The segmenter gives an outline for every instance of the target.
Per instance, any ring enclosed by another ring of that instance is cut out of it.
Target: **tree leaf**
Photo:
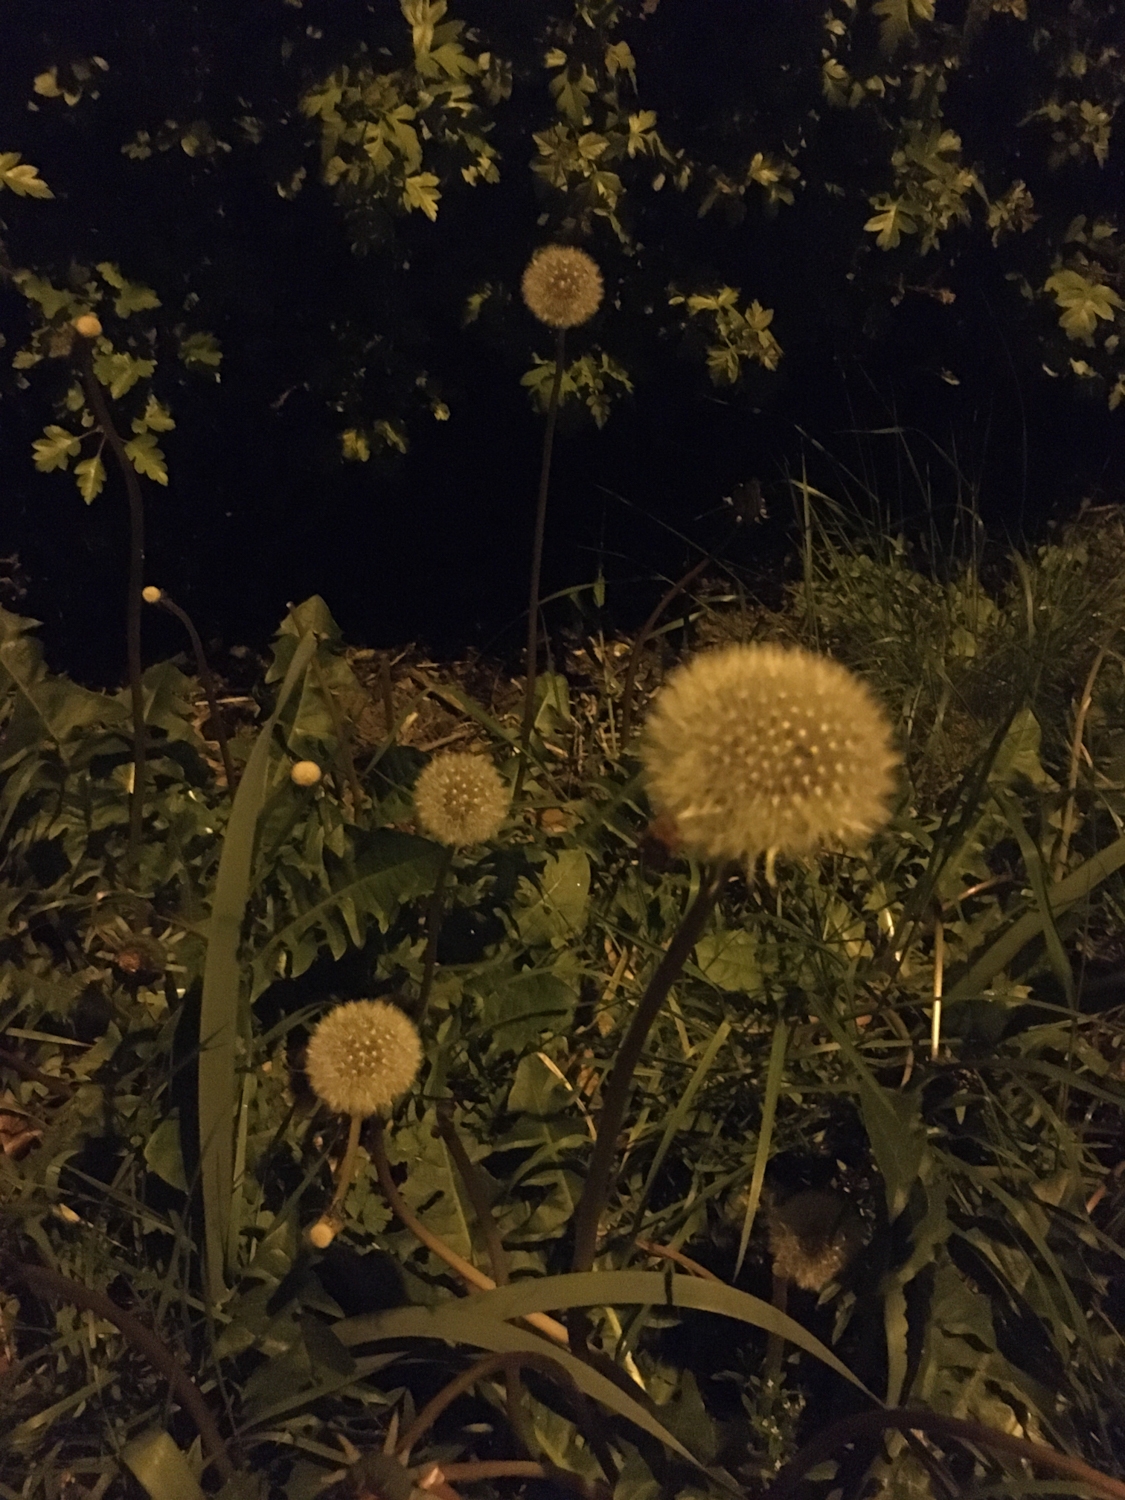
[[[106,470],[99,454],[79,461],[75,466],[74,472],[80,493],[84,501],[89,504],[100,494],[106,479]]]
[[[43,436],[32,443],[34,465],[37,470],[45,473],[57,469],[66,469],[69,465],[70,458],[78,454],[81,447],[81,439],[60,426],[54,424],[46,426]]]
[[[135,469],[141,474],[162,485],[168,485],[168,476],[165,457],[154,436],[148,432],[141,432],[125,444],[125,452]]]
[[[21,162],[20,153],[0,152],[0,187],[6,187],[18,195],[42,199],[50,199],[55,197],[48,186],[38,175],[38,169],[30,163]]]

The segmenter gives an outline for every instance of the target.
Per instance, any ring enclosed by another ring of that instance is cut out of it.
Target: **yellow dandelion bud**
[[[310,787],[315,785],[321,780],[322,774],[321,768],[316,762],[309,760],[303,760],[295,763],[291,768],[290,777],[294,784],[300,787]]]
[[[774,1274],[806,1290],[819,1292],[846,1268],[860,1248],[863,1236],[861,1221],[843,1198],[834,1193],[808,1189],[797,1194],[782,1205],[771,1209],[768,1220],[769,1242]]]
[[[897,761],[888,720],[869,688],[840,663],[801,649],[768,644],[732,645],[702,654],[676,670],[658,695],[647,723],[642,753],[652,797],[660,813],[671,818],[684,848],[708,860],[755,859],[760,853],[801,855],[828,841],[854,842],[867,838],[887,821]]]
[[[143,588],[142,593],[142,597],[145,602],[151,605],[157,604],[162,599],[162,590],[155,586],[150,585]]]
[[[87,313],[73,319],[73,328],[80,337],[93,340],[102,334],[102,325],[98,317],[92,313]]]
[[[337,1006],[320,1021],[308,1042],[306,1072],[313,1091],[334,1112],[365,1117],[386,1108],[412,1087],[422,1062],[421,1042],[415,1024],[395,1005],[379,1000],[357,1000]]]
[[[341,1226],[335,1217],[324,1216],[311,1226],[307,1232],[308,1243],[314,1248],[320,1250],[326,1249],[333,1241],[337,1235]]]
[[[603,294],[603,282],[598,266],[591,256],[579,248],[551,244],[536,251],[523,273],[521,288],[525,303],[539,321],[553,328],[570,328],[587,322],[599,308]]]
[[[484,757],[464,752],[449,752],[432,759],[419,775],[414,791],[415,805],[419,821],[426,832],[443,843],[455,846],[483,843],[493,838],[502,824],[507,813],[510,799],[508,790],[492,763]]]

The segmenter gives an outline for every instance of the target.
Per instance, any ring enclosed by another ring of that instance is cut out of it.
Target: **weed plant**
[[[767,642],[828,653],[864,679],[891,721],[904,764],[889,821],[864,846],[701,866],[647,797],[636,736],[620,732],[628,652],[596,637],[562,671],[540,674],[526,762],[518,694],[498,709],[448,677],[405,672],[368,688],[319,598],[289,610],[255,695],[258,722],[230,737],[237,792],[200,732],[202,688],[168,661],[144,674],[147,770],[142,843],[128,866],[132,729],[127,696],[91,692],[47,671],[29,621],[0,612],[0,906],[0,1206],[0,1496],[247,1500],[576,1493],[584,1496],[871,1495],[1125,1494],[1122,1327],[1125,1128],[1121,1013],[1125,739],[1119,522],[1092,514],[1050,544],[994,564],[969,518],[959,554],[939,568],[884,525],[856,529],[850,509],[795,476],[803,570],[777,614],[704,600],[683,612],[690,650],[724,641]],[[372,1095],[374,1114],[336,1114],[310,1090],[304,1051],[317,1022],[348,1000],[384,1001],[416,1019],[423,1054],[417,1082]],[[403,726],[435,700],[455,711],[456,743],[500,772],[490,836],[441,832],[443,811],[416,816],[412,788],[449,746],[416,749]],[[646,1006],[653,1012],[613,1130],[603,1133],[604,1192],[589,1187],[615,1063]],[[671,652],[656,629],[632,685],[641,732]]]

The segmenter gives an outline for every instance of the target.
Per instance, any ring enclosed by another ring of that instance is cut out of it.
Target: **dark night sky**
[[[543,101],[509,111],[497,135],[505,160],[501,185],[447,196],[437,227],[412,220],[401,227],[410,270],[394,270],[383,255],[354,256],[330,195],[313,183],[289,203],[271,188],[264,146],[209,167],[174,152],[146,163],[126,162],[119,149],[143,121],[191,104],[164,98],[199,85],[215,113],[240,90],[276,91],[264,65],[281,7],[261,0],[204,0],[195,6],[20,0],[6,7],[0,69],[0,144],[34,160],[59,197],[52,205],[1,201],[13,261],[117,260],[136,279],[199,293],[194,325],[215,330],[225,350],[222,384],[173,394],[178,429],[166,442],[172,481],[167,491],[148,485],[149,575],[193,613],[206,640],[262,645],[289,601],[323,593],[350,640],[381,647],[416,639],[443,653],[473,645],[518,650],[542,426],[518,381],[532,350],[551,345],[517,303],[499,333],[457,326],[464,295],[485,274],[514,286],[529,250],[544,238],[526,164]],[[997,311],[1005,291],[985,257],[963,259],[955,308],[917,296],[863,326],[838,293],[827,225],[810,206],[731,230],[686,203],[669,204],[667,226],[645,226],[654,250],[630,263],[607,241],[591,245],[622,308],[604,307],[593,332],[634,374],[638,394],[615,409],[605,429],[562,421],[549,515],[544,592],[592,581],[601,563],[609,580],[609,624],[633,625],[696,555],[680,536],[712,549],[730,533],[721,497],[751,476],[763,481],[772,517],[733,539],[729,558],[752,575],[780,576],[791,518],[782,472],[807,454],[817,483],[832,490],[840,480],[802,433],[873,479],[891,513],[918,513],[920,498],[894,437],[855,437],[854,431],[902,425],[943,506],[958,490],[936,446],[955,452],[994,531],[1034,530],[1084,497],[1119,498],[1123,421],[1035,371]],[[123,659],[125,504],[116,481],[87,509],[67,476],[35,474],[29,444],[52,416],[38,387],[21,395],[6,376],[0,390],[0,554],[18,552],[32,585],[21,610],[42,619],[51,662],[91,681],[117,678]],[[655,18],[630,28],[644,105],[685,136],[717,144],[762,48],[788,46],[788,34],[746,23],[746,0],[665,0]],[[663,232],[687,271],[730,279],[778,310],[782,369],[734,392],[715,389],[675,340],[657,340],[636,315],[646,276],[660,276]],[[330,327],[381,328],[394,317],[398,350],[438,370],[452,416],[444,424],[416,418],[406,459],[355,466],[337,462],[339,419],[328,398],[355,349]],[[28,116],[31,77],[53,59],[87,49],[112,61],[102,101]],[[342,37],[366,24],[362,4],[308,0],[300,21]],[[453,10],[515,37],[544,6],[476,2]],[[170,621],[145,620],[149,659],[182,649]],[[0,288],[0,323],[18,348],[21,298]],[[169,59],[201,37],[210,42],[186,83]],[[823,7],[793,3],[794,25],[811,25]],[[1003,77],[1003,55],[977,64]],[[961,128],[992,129],[985,111]],[[175,47],[162,25],[184,28]]]

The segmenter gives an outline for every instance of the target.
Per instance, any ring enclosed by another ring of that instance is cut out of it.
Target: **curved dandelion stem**
[[[574,1219],[575,1231],[571,1270],[582,1273],[593,1268],[600,1220],[608,1200],[618,1139],[631,1095],[633,1075],[652,1026],[669,991],[698,940],[731,867],[726,865],[703,876],[698,894],[668,946],[637,1007],[610,1070],[597,1123],[597,1138]]]

